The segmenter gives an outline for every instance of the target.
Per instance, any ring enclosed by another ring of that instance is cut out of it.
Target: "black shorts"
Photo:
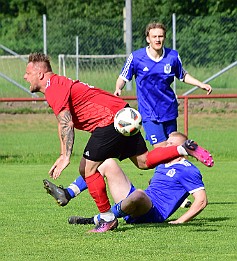
[[[95,129],[92,133],[84,150],[83,157],[90,160],[95,161],[103,161],[109,158],[116,158],[121,161],[125,159],[136,155],[140,155],[144,153],[148,150],[144,139],[140,132],[133,136],[128,137],[124,136],[116,131],[114,127],[113,123],[108,126]]]

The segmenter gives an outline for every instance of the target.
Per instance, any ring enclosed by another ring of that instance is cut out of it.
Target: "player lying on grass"
[[[194,165],[182,156],[173,160],[168,163],[159,165],[156,169],[148,187],[144,191],[140,189],[136,189],[115,161],[111,159],[106,160],[99,168],[101,175],[106,177],[111,195],[116,203],[111,209],[117,218],[123,217],[127,223],[159,223],[163,222],[171,216],[179,207],[184,200],[190,193],[193,197],[194,201],[189,210],[176,220],[170,221],[169,224],[178,224],[188,222],[202,211],[207,205],[207,198],[201,173]],[[66,199],[65,190],[44,179],[44,184],[47,191],[50,194],[57,200],[62,200],[66,205],[70,199]],[[78,216],[73,216],[68,219],[70,224],[97,224],[100,219],[100,214],[90,218],[85,218]],[[169,135],[167,146],[177,146],[184,143],[187,137],[179,132],[174,132]]]
[[[121,109],[129,105],[120,98],[103,90],[76,80],[55,74],[52,70],[49,58],[47,55],[40,53],[32,53],[29,57],[24,78],[30,85],[30,90],[32,93],[37,92],[44,94],[49,105],[52,109],[58,121],[58,132],[60,143],[60,155],[49,171],[50,178],[57,179],[65,168],[69,165],[74,143],[74,129],[86,131],[92,133],[84,150],[83,156],[80,162],[79,170],[87,185],[89,193],[94,200],[100,213],[101,219],[98,225],[91,232],[105,232],[118,226],[118,221],[111,209],[111,205],[106,190],[106,185],[102,176],[98,171],[98,167],[108,158],[117,158],[121,160],[128,158],[140,169],[149,169],[182,155],[191,155],[195,157],[206,165],[211,167],[214,164],[210,153],[196,144],[192,141],[188,141],[182,146],[175,146],[163,148],[158,148],[148,151],[145,141],[140,132],[132,136],[126,137],[118,133],[114,127],[114,118],[116,113]]]

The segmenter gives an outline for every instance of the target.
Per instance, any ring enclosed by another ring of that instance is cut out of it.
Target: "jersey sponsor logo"
[[[149,71],[148,67],[146,67],[142,70],[145,72],[145,71]]]
[[[176,170],[172,168],[172,169],[169,170],[166,174],[167,176],[172,177],[176,174]]]
[[[171,65],[170,64],[166,64],[164,67],[164,71],[167,75],[168,74],[171,72]]]

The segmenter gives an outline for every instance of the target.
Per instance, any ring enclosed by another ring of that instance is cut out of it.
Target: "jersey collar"
[[[187,160],[184,158],[182,158],[182,159],[176,162],[170,163],[165,163],[165,167],[169,167],[176,164],[185,164],[183,163]]]
[[[151,53],[150,55],[148,48],[149,50],[149,46],[147,46],[146,49],[147,56],[152,60],[156,62],[157,62],[161,61],[164,57],[165,53],[165,49],[163,46],[163,49],[162,56],[157,59],[155,59],[152,55],[151,57]]]

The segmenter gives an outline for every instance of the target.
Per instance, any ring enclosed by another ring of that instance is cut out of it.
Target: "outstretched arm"
[[[190,84],[194,86],[198,86],[198,87],[207,91],[207,95],[209,95],[212,91],[212,87],[208,84],[203,83],[198,80],[190,75],[190,74],[187,73],[184,78],[184,82],[188,84]]]
[[[116,82],[116,88],[114,94],[114,95],[119,96],[121,95],[121,92],[124,87],[126,83],[123,79],[119,76]]]
[[[206,193],[204,189],[202,189],[192,194],[194,198],[194,201],[191,206],[189,210],[176,220],[168,222],[171,224],[178,224],[190,221],[190,220],[196,216],[206,207],[208,203]]]
[[[60,141],[61,149],[60,157],[58,158],[52,167],[49,172],[49,174],[53,179],[57,179],[60,175],[63,170],[69,165],[70,161],[70,157],[72,153],[74,141],[74,125],[72,121],[72,117],[70,111],[66,110],[62,111],[61,111],[57,117],[58,121],[58,133]]]

